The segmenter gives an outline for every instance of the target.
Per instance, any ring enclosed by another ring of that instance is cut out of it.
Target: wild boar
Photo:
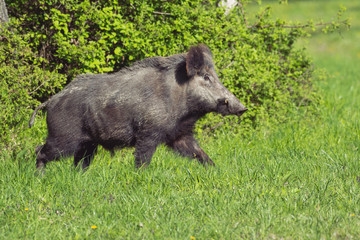
[[[79,76],[60,92],[36,108],[30,119],[29,128],[33,125],[36,113],[40,109],[46,106],[48,135],[45,144],[37,148],[37,168],[42,168],[50,161],[58,159],[62,157],[74,155],[74,165],[77,166],[82,159],[82,168],[87,168],[97,150],[98,144],[111,151],[116,148],[135,147],[135,166],[139,168],[148,165],[158,145],[163,143],[177,152],[184,156],[196,159],[203,164],[215,165],[209,157],[199,146],[193,135],[193,128],[196,121],[209,112],[215,112],[225,115],[242,115],[247,109],[219,80],[215,70],[211,52],[206,45],[200,44],[189,49],[188,53],[174,55],[167,57],[157,57],[147,58],[117,72],[109,74],[87,74]]]

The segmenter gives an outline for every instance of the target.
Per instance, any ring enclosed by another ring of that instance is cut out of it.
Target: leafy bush
[[[0,131],[0,143],[14,143],[14,139],[19,129],[19,124],[23,123],[24,119],[28,119],[32,111],[32,108],[40,103],[35,99],[43,99],[61,89],[62,85],[66,82],[66,78],[62,75],[42,69],[40,65],[46,61],[39,57],[33,52],[29,46],[28,41],[29,36],[19,34],[14,28],[14,33],[5,27],[0,28],[0,80],[0,113],[1,111],[0,120],[1,124]]]
[[[20,0],[18,1],[7,1],[10,16],[21,23],[13,37],[26,36],[22,41],[23,47],[32,57],[20,56],[7,66],[13,66],[18,61],[25,64],[23,69],[7,70],[10,80],[18,84],[15,88],[24,89],[19,93],[24,99],[21,105],[26,110],[34,106],[34,99],[43,100],[52,95],[65,84],[62,77],[56,74],[57,70],[66,76],[69,82],[78,74],[86,72],[97,73],[115,71],[137,60],[157,55],[166,56],[187,51],[190,46],[201,42],[207,44],[214,53],[218,73],[224,84],[250,109],[243,117],[242,128],[255,126],[261,121],[271,119],[276,122],[285,121],[288,117],[287,112],[290,106],[316,105],[319,101],[319,94],[313,89],[312,80],[313,69],[311,62],[302,49],[295,49],[293,44],[299,37],[307,35],[303,28],[284,28],[281,20],[271,21],[267,10],[258,16],[255,24],[249,26],[243,8],[246,1],[240,2],[232,11],[225,13],[225,9],[218,6],[218,1],[187,0],[183,1],[101,0],[92,1],[48,0],[31,1]],[[219,116],[211,115],[202,121],[198,131],[202,131],[202,125],[209,129],[219,125],[236,130],[236,125],[239,119],[235,117],[223,119]],[[22,81],[16,82],[17,75],[22,75]],[[14,108],[9,108],[9,113],[16,112]],[[30,94],[36,89],[40,94]],[[6,54],[11,54],[12,49],[8,49]],[[43,81],[47,77],[48,81]]]

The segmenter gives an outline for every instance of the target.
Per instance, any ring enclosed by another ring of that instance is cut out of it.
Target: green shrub
[[[34,1],[21,0],[17,1],[7,1],[10,16],[21,23],[13,37],[26,36],[23,42],[23,47],[31,56],[32,66],[28,57],[20,56],[18,61],[23,62],[24,69],[7,70],[9,79],[18,84],[15,88],[22,88],[21,96],[23,109],[27,110],[33,107],[36,99],[41,101],[52,95],[66,83],[56,72],[62,73],[70,81],[78,74],[86,72],[97,73],[115,71],[137,60],[157,55],[164,56],[187,51],[190,46],[201,42],[207,44],[214,53],[218,73],[223,83],[250,109],[242,118],[241,129],[254,127],[260,123],[269,120],[276,123],[286,121],[289,110],[311,105],[316,106],[320,98],[312,83],[313,67],[310,60],[303,49],[295,49],[293,44],[298,38],[307,34],[303,28],[284,28],[281,20],[269,20],[269,10],[258,16],[255,24],[249,26],[243,13],[244,1],[227,14],[224,8],[218,6],[218,1],[189,0],[185,1],[166,1],[154,0],[150,1],[130,0],[125,1],[111,0],[94,1],[46,0]],[[239,119],[235,117],[222,118],[221,116],[210,115],[202,121],[197,130],[212,129],[220,124],[225,129],[237,130]],[[16,112],[15,108],[8,108],[11,115]],[[22,81],[16,82],[17,75],[22,75]],[[31,94],[36,88],[41,94]],[[15,62],[4,66],[12,66]],[[17,126],[15,121],[12,126]],[[12,105],[10,100],[8,106]]]
[[[54,94],[61,89],[66,80],[64,76],[41,68],[40,66],[45,60],[34,53],[29,46],[28,42],[29,36],[19,34],[14,28],[10,30],[4,26],[0,30],[0,80],[0,113],[1,111],[0,120],[1,124],[0,129],[0,142],[6,145],[12,143],[14,146],[17,133],[24,129],[19,129],[19,125],[23,123],[25,119],[29,119],[33,107],[40,103],[37,99],[44,99],[48,96]]]

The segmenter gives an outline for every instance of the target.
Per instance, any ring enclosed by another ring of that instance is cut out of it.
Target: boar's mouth
[[[223,115],[223,116],[230,115],[235,115],[240,116],[248,110],[248,109],[241,104],[242,103],[238,103],[232,104],[227,98],[223,98],[218,100],[217,108],[217,112]]]

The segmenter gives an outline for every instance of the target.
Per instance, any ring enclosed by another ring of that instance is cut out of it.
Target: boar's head
[[[186,69],[188,80],[187,82],[188,86],[187,92],[188,104],[196,111],[204,113],[213,112],[217,112],[223,115],[241,115],[248,109],[220,82],[215,70],[211,52],[206,45],[201,44],[197,46],[191,47],[186,57]]]

